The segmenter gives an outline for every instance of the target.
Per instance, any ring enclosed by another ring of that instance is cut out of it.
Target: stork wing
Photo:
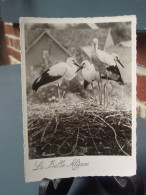
[[[55,65],[52,66],[47,73],[52,76],[59,76],[57,75],[63,76],[66,72],[68,68],[68,65],[66,63],[62,62],[60,63],[59,63]]]
[[[106,77],[103,77],[102,75],[102,79],[108,78],[106,79],[111,80],[117,81],[120,85],[124,85],[123,78],[122,80],[121,74],[118,67],[116,66],[111,66],[107,68],[107,73]]]
[[[91,58],[93,64],[95,68],[95,70],[100,72],[100,74],[103,73],[101,74],[105,74],[106,69],[107,65],[100,60],[96,55],[92,55]]]
[[[101,62],[105,64],[107,66],[116,65],[116,64],[112,56],[109,54],[103,51],[98,49],[98,50],[95,55],[96,55],[96,58],[97,56],[100,61]]]
[[[84,85],[84,89],[88,88],[87,87],[90,83],[88,81],[84,80],[84,84],[82,85]]]
[[[65,63],[59,63],[53,66],[49,69],[44,72],[40,77],[35,80],[32,86],[32,89],[35,91],[37,91],[39,87],[40,87],[46,84],[50,83],[59,79],[62,77],[63,77],[67,70],[67,67]]]

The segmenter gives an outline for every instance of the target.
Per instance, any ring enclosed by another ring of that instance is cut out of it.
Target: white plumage
[[[105,74],[106,68],[110,66],[117,66],[118,64],[118,63],[123,67],[124,67],[120,61],[118,55],[113,53],[114,54],[109,54],[104,51],[100,50],[98,47],[98,39],[94,38],[93,40],[92,47],[91,58],[92,62],[97,69],[101,74]]]
[[[76,75],[77,67],[79,67],[79,64],[74,60],[76,59],[69,57],[66,62],[61,62],[52,66],[52,67],[47,70],[39,77],[35,80],[32,86],[32,88],[35,92],[36,91],[41,87],[47,86],[50,85],[57,85],[58,87],[58,95],[60,95],[59,88],[63,80],[69,80],[73,79]]]
[[[119,70],[118,65],[119,63],[124,69],[124,67],[120,61],[118,55],[113,53],[114,54],[109,54],[104,51],[100,50],[98,47],[98,39],[94,38],[92,43],[91,60],[95,67],[95,69],[99,71],[101,78],[107,79],[107,81],[109,80],[113,80],[117,82],[121,85],[124,85],[123,78],[122,80],[121,74]],[[107,82],[104,85],[104,105],[105,103],[105,97]]]
[[[98,71],[96,71],[93,64],[90,64],[90,62],[86,60],[87,61],[83,61],[81,65],[81,69],[83,66],[82,74],[84,79],[90,83],[94,81],[100,82],[100,76]]]
[[[99,84],[100,80],[100,76],[99,72],[95,70],[95,68],[93,64],[90,64],[90,62],[86,60],[82,62],[80,67],[78,68],[77,72],[82,69],[82,75],[84,79],[84,88],[86,89],[89,84],[91,84],[92,88],[93,95],[94,95],[96,101],[96,98],[94,90],[93,83],[95,81],[96,81],[98,85],[99,89],[100,92],[100,86]]]

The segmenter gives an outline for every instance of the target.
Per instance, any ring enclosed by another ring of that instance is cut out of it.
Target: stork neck
[[[71,69],[76,72],[77,70],[77,66],[72,63],[71,62],[70,67]]]
[[[92,46],[92,53],[96,53],[98,50],[98,44],[93,43]]]

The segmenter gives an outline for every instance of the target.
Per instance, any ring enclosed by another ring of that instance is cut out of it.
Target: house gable
[[[72,54],[64,48],[61,44],[62,43],[58,43],[60,42],[56,40],[49,32],[50,31],[46,29],[46,30],[43,31],[37,38],[30,46],[26,51],[26,54],[30,49],[31,51],[32,47],[34,47],[37,43],[44,35],[48,35],[48,37],[50,37],[60,48],[70,56],[72,56]]]
[[[64,47],[49,34],[49,32],[45,31],[44,31],[37,37],[26,51],[26,57],[27,75],[30,79],[31,81],[32,75],[36,76],[35,73],[36,75],[34,68],[37,67],[44,67],[44,70],[57,63],[62,61],[66,61],[67,58],[71,56],[72,56]],[[41,73],[39,72],[39,70],[37,74]]]

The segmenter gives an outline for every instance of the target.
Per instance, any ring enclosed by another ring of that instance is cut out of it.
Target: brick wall
[[[7,46],[7,50],[8,56],[9,64],[20,64],[21,59],[20,52],[20,33],[19,26],[18,24],[8,23],[4,23],[5,37],[6,42]]]
[[[137,76],[137,99],[141,101],[146,102],[146,76],[138,75]]]
[[[138,62],[137,69],[137,114],[143,118],[146,119],[146,32],[139,32],[137,38],[137,64]]]

